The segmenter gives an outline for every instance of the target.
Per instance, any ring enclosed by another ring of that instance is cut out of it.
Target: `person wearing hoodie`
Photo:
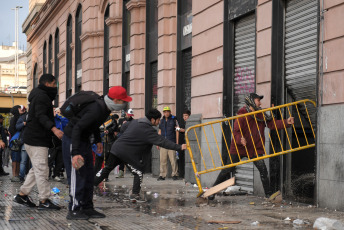
[[[5,176],[9,175],[9,173],[5,172],[3,168],[3,162],[2,160],[3,158],[2,154],[4,154],[4,151],[7,145],[7,136],[5,132],[5,130],[3,126],[3,121],[4,117],[0,114],[0,176]]]
[[[92,135],[94,139],[94,142],[97,146],[97,152],[102,154],[103,148],[101,140],[99,127],[106,121],[111,111],[118,111],[125,108],[127,102],[131,102],[132,98],[128,96],[126,90],[120,86],[115,86],[110,88],[108,94],[93,101],[82,108],[74,117],[70,119],[68,124],[64,130],[65,134],[62,141],[62,150],[64,163],[70,188],[69,195],[70,193],[69,211],[66,218],[73,220],[86,220],[90,218],[105,218],[105,214],[95,211],[93,204],[93,196],[94,170],[92,148],[92,143],[89,141]]]
[[[56,135],[60,140],[64,133],[55,127],[52,102],[55,98],[57,93],[56,80],[54,76],[50,74],[43,74],[40,78],[38,87],[33,89],[30,93],[28,98],[29,104],[29,111],[24,136],[24,140],[25,148],[31,160],[32,166],[23,184],[20,188],[20,192],[14,197],[14,202],[30,207],[36,207],[36,204],[32,202],[31,198],[28,196],[36,184],[38,189],[39,206],[38,209],[43,210],[58,210],[61,208],[49,200],[50,194],[50,186],[48,180],[49,173],[48,160],[48,150],[52,145],[52,135]]]
[[[12,138],[18,131],[16,128],[16,124],[20,116],[27,112],[25,106],[21,105],[15,105],[10,111],[13,116],[10,121],[9,131]],[[21,181],[19,177],[20,168],[21,156],[21,150],[16,151],[12,150],[11,149],[12,169],[12,176],[11,181],[14,182],[19,182]]]
[[[23,144],[21,147],[21,152],[20,159],[21,157],[20,166],[20,171],[19,173],[20,181],[23,182],[27,172],[26,168],[28,164],[29,158],[27,153],[25,149],[25,145]],[[20,136],[23,137],[25,130],[28,113],[26,112],[20,116],[16,124],[16,128],[18,132],[21,132]]]
[[[230,151],[231,161],[229,158],[228,154],[225,154],[226,158],[222,160],[227,164],[240,162],[239,154],[241,158],[246,157],[248,152],[250,159],[257,158],[256,152],[260,157],[265,153],[263,143],[265,143],[265,127],[267,127],[271,130],[275,130],[277,128],[279,130],[294,124],[294,117],[289,117],[288,119],[280,120],[274,119],[267,113],[260,113],[255,115],[256,119],[255,121],[254,116],[247,116],[247,121],[245,117],[239,118],[235,120],[233,132],[234,134],[232,138],[229,153]],[[241,115],[252,112],[261,110],[261,100],[264,96],[257,95],[256,93],[251,93],[245,97],[245,105],[238,111],[237,115]],[[253,162],[259,171],[265,194],[268,198],[272,193],[268,176],[268,172],[264,160],[263,160]],[[235,167],[225,169],[221,170],[213,186],[215,186],[231,178],[235,172]],[[208,197],[211,201],[215,198],[215,194]]]
[[[158,126],[162,115],[157,109],[151,109],[146,113],[145,117],[128,122],[123,125],[121,130],[122,134],[112,146],[111,153],[104,169],[98,172],[94,181],[94,185],[96,186],[103,181],[114,168],[122,163],[124,163],[127,167],[134,175],[133,188],[132,193],[128,198],[133,202],[145,202],[139,195],[143,178],[143,173],[145,168],[148,163],[146,159],[151,159],[148,157],[151,152],[152,146],[156,145],[167,149],[171,149],[179,151],[186,149],[186,144],[179,145],[158,134],[156,130],[152,126]]]

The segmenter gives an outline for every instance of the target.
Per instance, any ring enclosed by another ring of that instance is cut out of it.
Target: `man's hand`
[[[294,117],[289,117],[287,120],[287,124],[290,125],[294,124]]]
[[[182,150],[186,150],[187,147],[186,144],[182,144],[181,147],[182,145]]]
[[[3,149],[4,149],[6,145],[5,144],[1,139],[0,142],[0,148]]]
[[[98,153],[102,153],[103,151],[103,146],[101,142],[100,142],[96,144],[97,146],[97,151]]]
[[[159,149],[160,151],[160,147],[158,146],[156,146],[158,151]]]
[[[26,122],[23,122],[24,126],[26,126]]]
[[[64,134],[63,132],[55,127],[54,126],[51,130],[54,134],[56,136],[60,139],[62,139],[62,138]]]
[[[241,139],[241,144],[244,146],[246,146],[247,143],[245,138],[243,136]]]
[[[78,170],[78,169],[82,167],[84,163],[82,162],[84,162],[84,158],[80,155],[77,155],[73,157],[72,160],[72,167]]]
[[[107,130],[105,130],[104,133],[107,134],[110,132]]]

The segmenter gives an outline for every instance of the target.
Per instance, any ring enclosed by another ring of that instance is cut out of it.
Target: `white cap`
[[[133,109],[128,109],[127,114],[129,116],[134,116],[134,114]]]

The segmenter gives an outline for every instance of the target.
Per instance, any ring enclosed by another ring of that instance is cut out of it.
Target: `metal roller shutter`
[[[233,115],[236,115],[237,111],[244,105],[244,97],[249,93],[255,92],[255,60],[256,34],[255,13],[239,20],[235,24],[235,30],[234,57],[235,61],[234,65],[235,69],[234,84],[234,94]],[[242,189],[247,191],[251,193],[253,192],[253,163],[241,165],[236,167],[236,184],[242,187]]]
[[[316,100],[316,85],[317,63],[317,20],[318,12],[317,0],[289,0],[286,5],[285,26],[285,85],[289,93],[293,98],[296,101],[304,99],[309,99]],[[314,108],[313,110],[309,110],[311,118],[312,124],[315,125],[316,112]]]

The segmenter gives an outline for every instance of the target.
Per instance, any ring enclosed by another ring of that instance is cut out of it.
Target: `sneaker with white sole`
[[[55,179],[54,180],[58,182],[61,182],[61,178],[57,176],[53,178]]]
[[[40,200],[38,208],[40,210],[59,210],[62,208],[57,205],[53,203],[48,199],[44,202],[43,204]]]
[[[36,204],[33,203],[30,197],[26,195],[22,196],[18,194],[14,197],[14,202],[15,202],[19,204],[21,204],[28,207],[36,207]]]
[[[141,198],[139,194],[131,194],[130,197],[130,201],[133,203],[137,203],[135,202],[139,203],[143,203],[147,201],[146,200]]]

